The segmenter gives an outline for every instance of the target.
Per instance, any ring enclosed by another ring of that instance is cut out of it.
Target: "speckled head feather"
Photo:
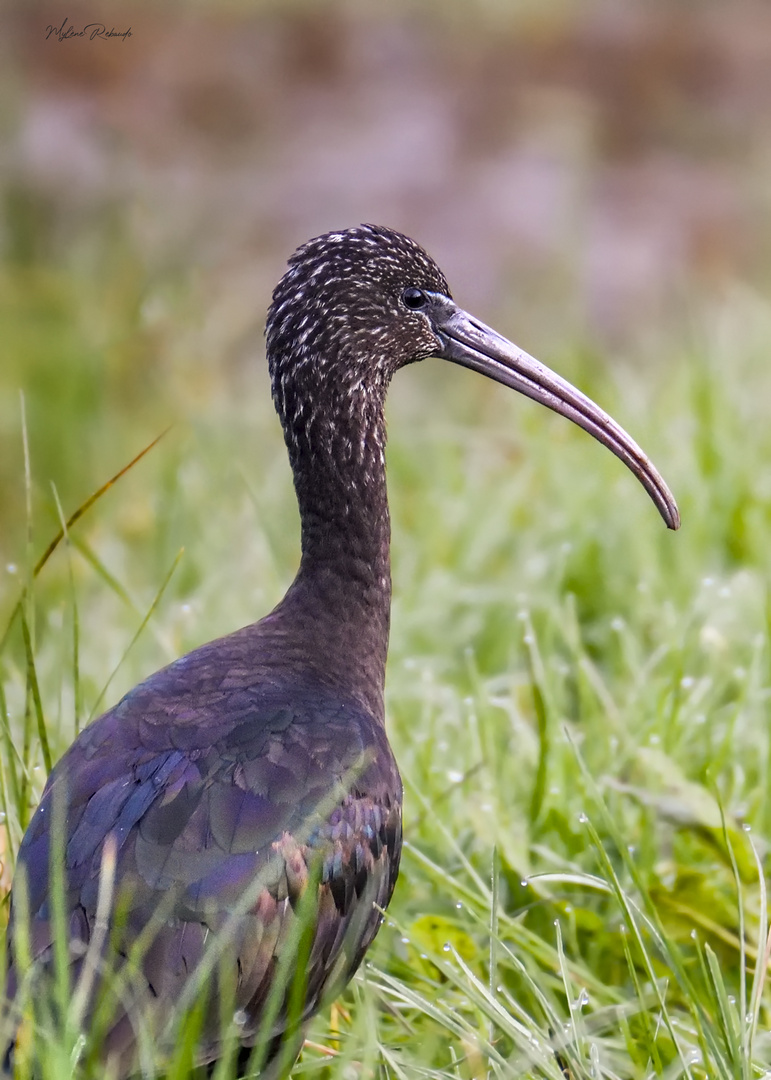
[[[323,234],[298,248],[275,290],[266,325],[266,342],[274,399],[291,451],[316,416],[322,414],[330,425],[342,415],[353,418],[366,411],[368,400],[382,409],[383,396],[394,372],[404,365],[429,357],[439,346],[425,319],[408,309],[401,299],[405,289],[412,287],[450,295],[444,275],[424,250],[409,237],[382,226],[362,225],[351,229]]]

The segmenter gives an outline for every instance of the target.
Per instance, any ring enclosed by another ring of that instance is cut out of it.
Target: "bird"
[[[141,1054],[171,1038],[168,1017],[175,1010],[199,1008],[194,1064],[211,1068],[235,1038],[241,1072],[256,1063],[269,1076],[284,1052],[290,1066],[301,1046],[306,1022],[350,981],[377,933],[397,881],[402,840],[402,780],[386,734],[384,692],[391,596],[384,407],[390,380],[401,368],[433,356],[478,372],[564,415],[610,449],[643,484],[670,530],[680,527],[679,511],[670,490],[642,450],[605,411],[565,380],[457,305],[441,270],[417,242],[389,227],[362,225],[318,236],[297,248],[273,293],[266,324],[266,352],[273,396],[291,466],[301,522],[300,568],[282,601],[263,619],[203,645],[151,675],[82,731],[52,770],[18,852],[7,939],[5,1072],[12,1070],[21,1013],[33,1009],[53,1024],[69,1006],[84,1027],[99,1027],[98,1059],[116,1080],[151,1070]],[[228,1002],[232,1024],[222,1024],[222,1001]]]

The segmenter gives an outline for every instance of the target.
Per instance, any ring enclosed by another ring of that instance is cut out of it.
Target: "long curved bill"
[[[434,331],[441,344],[438,356],[478,372],[527,396],[569,419],[593,436],[624,462],[647,490],[669,529],[679,529],[680,515],[675,499],[661,476],[635,441],[600,407],[565,380],[492,329],[474,318],[446,297],[433,292],[428,313]]]

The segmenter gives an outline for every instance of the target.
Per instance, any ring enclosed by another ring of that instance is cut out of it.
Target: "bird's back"
[[[301,1010],[303,1018],[314,1012],[326,991],[348,980],[376,933],[397,877],[401,839],[401,783],[382,723],[353,698],[346,699],[297,662],[261,662],[260,623],[200,648],[147,679],[84,731],[54,769],[20,849],[17,872],[25,874],[27,912],[19,910],[19,891],[15,889],[10,940],[9,997],[22,999],[13,942],[20,918],[28,919],[33,994],[53,973],[52,859],[63,859],[66,921],[69,933],[72,985],[76,991],[89,945],[94,942],[105,851],[115,850],[115,889],[110,902],[111,931],[101,950],[94,1003],[120,986],[120,997],[109,1008],[105,1052],[119,1059],[122,1073],[135,1063],[136,1022],[149,1023],[154,1039],[163,1037],[147,1001],[194,1002],[196,980],[209,982],[198,1060],[216,1059],[222,1031],[221,1000],[229,992],[246,1046],[256,1038],[283,950],[285,966],[300,908],[313,925]],[[275,1037],[286,1025],[285,990],[279,990],[279,1011],[266,1034]],[[63,856],[56,851],[56,836],[64,836]]]

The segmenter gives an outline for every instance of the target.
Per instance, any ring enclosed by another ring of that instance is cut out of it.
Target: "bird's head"
[[[423,249],[410,238],[384,227],[366,225],[326,234],[301,246],[290,259],[288,268],[275,290],[266,325],[267,348],[274,394],[281,395],[282,385],[312,383],[318,392],[328,383],[337,395],[350,385],[362,385],[371,390],[387,386],[394,372],[406,364],[435,354],[439,344],[430,321],[415,306],[414,298],[432,295],[451,296],[444,275]]]
[[[364,224],[348,230],[327,233],[301,246],[290,259],[288,268],[274,292],[266,327],[267,350],[274,398],[291,452],[323,418],[328,425],[340,417],[379,421],[389,380],[400,367],[435,355],[471,369],[520,392],[573,421],[606,446],[632,470],[651,496],[667,526],[676,530],[680,523],[678,508],[666,484],[641,449],[611,417],[575,387],[454,303],[442,271],[417,243],[392,229]]]

